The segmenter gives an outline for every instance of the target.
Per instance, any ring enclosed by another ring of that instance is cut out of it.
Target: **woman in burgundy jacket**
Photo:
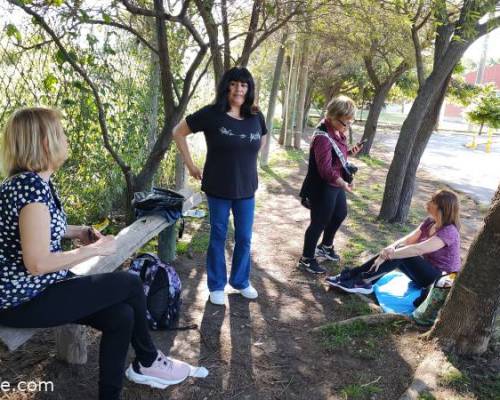
[[[332,140],[337,146],[346,161],[348,155],[357,155],[362,145],[356,145],[349,151],[345,134],[354,120],[355,104],[349,97],[339,96],[331,100],[327,106],[325,117],[320,123],[312,139],[310,152],[308,172],[301,191],[301,198],[307,199],[311,214],[311,222],[305,233],[304,246],[302,256],[299,262],[299,266],[312,273],[322,274],[327,271],[318,264],[315,255],[339,262],[339,257],[335,252],[333,246],[334,236],[347,215],[346,191],[352,192],[355,184],[346,182],[342,163],[332,145]],[[323,237],[320,245],[316,246],[322,233]]]

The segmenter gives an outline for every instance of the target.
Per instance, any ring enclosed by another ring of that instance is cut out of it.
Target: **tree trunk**
[[[291,85],[293,73],[293,68],[295,52],[295,44],[293,42],[291,56],[287,57],[288,65],[288,71],[286,88],[284,101],[283,106],[283,110],[282,117],[283,115],[282,125],[279,143],[283,145],[287,142],[287,136],[289,113],[290,113],[289,104],[290,93],[291,89]]]
[[[443,343],[461,354],[479,355],[485,352],[488,346],[494,327],[495,314],[498,309],[500,301],[500,269],[497,262],[500,258],[500,185],[485,219],[483,226],[470,247],[462,271],[458,276],[438,319],[430,333],[431,337],[440,339]]]
[[[282,37],[277,56],[272,85],[270,93],[266,118],[266,124],[268,131],[267,140],[260,157],[260,164],[262,168],[268,164],[269,152],[272,138],[273,124],[273,119],[281,76],[284,58],[286,41],[289,33],[285,32]]]
[[[153,147],[157,139],[158,127],[159,98],[160,96],[160,66],[158,56],[151,51],[150,81],[149,79],[149,95],[147,101],[148,112],[147,116],[148,120],[148,134],[147,153],[149,154]]]
[[[290,90],[288,98],[288,108],[287,119],[287,128],[285,140],[285,147],[292,147],[292,142],[294,130],[294,126],[296,110],[297,98],[297,89],[298,73],[300,62],[300,48],[297,48],[295,56],[292,64],[290,84],[291,84]]]
[[[404,122],[399,136],[394,155],[388,172],[381,209],[378,217],[389,221],[395,217],[401,197],[402,189],[411,153],[418,133],[429,108],[435,103],[435,99],[440,95],[440,91],[443,87],[443,84],[460,59],[467,46],[461,43],[459,44],[454,44],[452,50],[446,52],[446,57],[441,57],[439,62],[435,67],[417,96],[407,117]]]
[[[401,223],[406,222],[408,217],[416,180],[416,173],[422,156],[439,118],[441,108],[443,104],[447,88],[451,79],[451,73],[443,85],[439,96],[436,100],[433,106],[429,107],[421,126],[417,134],[417,138],[413,147],[408,165],[406,170],[399,203],[396,214],[389,222],[397,222]]]
[[[309,41],[308,36],[303,38],[303,45],[301,53],[300,62],[300,72],[298,78],[298,96],[297,100],[295,124],[294,139],[294,148],[300,149],[302,133],[303,129],[304,113],[307,84],[308,75],[308,71]]]
[[[184,189],[187,183],[187,177],[185,165],[182,157],[179,151],[177,150],[176,149],[175,164],[175,186],[176,190]]]
[[[372,102],[365,125],[364,132],[361,140],[367,140],[360,152],[361,154],[368,155],[370,152],[376,133],[379,118],[386,98],[393,83],[391,82],[386,82],[375,89],[375,95]]]

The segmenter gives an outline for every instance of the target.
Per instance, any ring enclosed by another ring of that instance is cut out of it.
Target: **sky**
[[[478,63],[482,53],[483,44],[486,39],[488,40],[487,59],[493,58],[498,59],[500,58],[500,28],[496,28],[496,29],[479,39],[475,42],[469,47],[464,55],[464,58],[473,60]]]

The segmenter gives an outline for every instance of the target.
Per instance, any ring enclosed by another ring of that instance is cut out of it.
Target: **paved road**
[[[471,141],[470,136],[448,132],[440,132],[433,135],[430,140],[422,158],[420,165],[425,171],[440,179],[451,187],[471,195],[475,199],[484,204],[489,204],[500,182],[500,139],[496,136],[490,153],[485,153],[485,145],[479,145],[475,151],[464,146]],[[398,137],[393,133],[381,133],[375,141],[393,151]],[[483,142],[487,139],[480,138]]]

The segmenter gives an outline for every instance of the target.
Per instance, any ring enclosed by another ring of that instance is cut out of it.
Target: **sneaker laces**
[[[166,356],[160,351],[158,351],[159,355],[156,361],[157,361],[159,369],[169,370],[173,369],[173,362]]]

